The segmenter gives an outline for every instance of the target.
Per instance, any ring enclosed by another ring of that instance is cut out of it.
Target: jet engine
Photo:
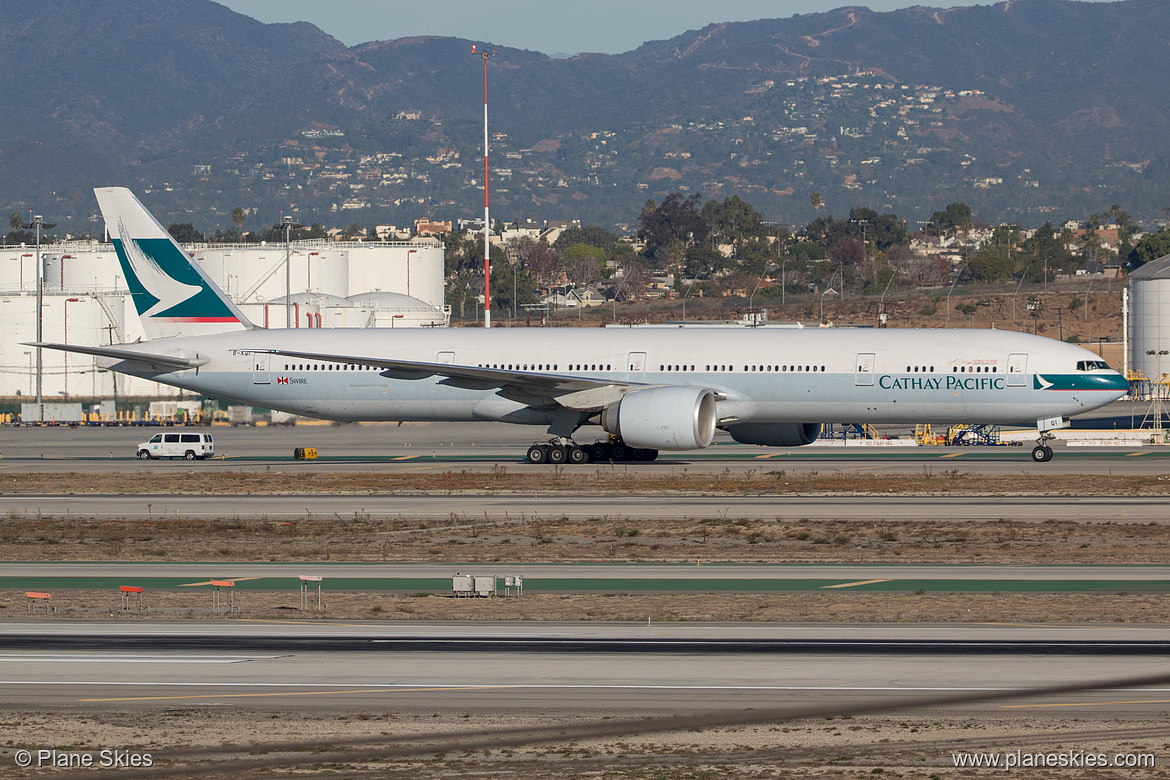
[[[609,433],[618,434],[628,447],[661,450],[688,450],[704,448],[712,443],[717,419],[715,395],[704,387],[668,386],[635,390],[625,394],[619,401],[605,408],[601,415],[601,426]]]
[[[803,446],[811,443],[819,437],[822,427],[821,423],[744,423],[729,425],[726,429],[735,441],[746,444],[783,447]]]

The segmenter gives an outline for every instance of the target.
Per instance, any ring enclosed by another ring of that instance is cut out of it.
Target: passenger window
[[[149,440],[149,443],[162,443],[162,434],[157,434]]]
[[[164,443],[179,443],[179,434],[165,434],[164,437]]]

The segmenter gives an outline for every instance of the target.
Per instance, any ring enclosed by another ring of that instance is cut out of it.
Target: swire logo
[[[277,381],[279,385],[280,384],[289,384],[289,378],[287,377],[279,377]]]

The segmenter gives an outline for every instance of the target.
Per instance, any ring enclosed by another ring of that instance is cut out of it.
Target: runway
[[[551,472],[553,466],[526,464],[524,454],[531,442],[547,438],[540,427],[487,423],[409,423],[399,427],[392,424],[306,425],[291,427],[201,427],[215,437],[216,459],[190,463],[180,460],[140,462],[135,459],[136,445],[160,430],[156,427],[0,427],[0,476],[6,471],[106,473],[117,471],[165,478],[176,473],[219,471],[244,472],[440,473],[444,471],[494,473],[502,467],[515,474]],[[964,447],[868,447],[852,442],[843,447],[771,448],[739,445],[720,432],[713,447],[695,452],[663,453],[652,463],[590,464],[566,468],[588,474],[600,468],[650,474],[794,471],[936,474],[951,470],[982,474],[1163,474],[1170,470],[1170,448],[1128,446],[1076,448],[1057,442],[1054,462],[1038,464],[1031,461],[1030,446]],[[1141,422],[1144,404],[1125,404],[1107,422]],[[315,447],[320,455],[317,461],[293,461],[294,448]],[[912,438],[912,429],[885,427],[883,434]],[[584,427],[578,440],[591,442],[601,431]]]
[[[477,712],[569,711],[600,716],[846,703],[868,704],[966,692],[1019,691],[1042,685],[1165,673],[1170,628],[1163,626],[1031,626],[606,624],[296,624],[232,622],[68,623],[11,621],[0,624],[3,699],[8,706],[68,707],[95,710],[152,710],[184,706],[244,706],[283,710],[388,708],[401,713],[455,708]],[[984,703],[979,709],[1003,711],[1084,712],[1152,712],[1170,704],[1170,684],[1127,690],[1106,690],[1018,702]]]
[[[0,495],[0,512],[11,518],[66,518],[126,520],[193,519],[420,518],[441,520],[453,526],[473,521],[516,522],[534,518],[564,517],[572,519],[630,520],[664,518],[830,519],[913,520],[948,522],[992,522],[1000,520],[1098,522],[1170,522],[1170,499],[1162,497],[992,496],[941,496],[919,497],[887,496],[768,496],[734,495],[696,496],[615,494],[586,496],[557,494],[503,495],[486,492],[473,495],[426,495],[395,493],[360,495],[172,495],[163,493],[139,495]]]

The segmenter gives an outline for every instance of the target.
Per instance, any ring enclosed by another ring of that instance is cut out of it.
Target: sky
[[[538,51],[553,56],[571,56],[582,52],[619,53],[632,50],[647,41],[668,39],[689,30],[700,29],[712,23],[786,17],[822,12],[853,4],[881,12],[917,5],[948,7],[960,5],[991,5],[987,0],[952,0],[945,2],[894,0],[678,0],[431,0],[425,2],[390,0],[217,0],[227,7],[266,23],[308,21],[348,45],[422,35],[456,37],[502,46]],[[1109,0],[1079,0],[1089,3]]]

